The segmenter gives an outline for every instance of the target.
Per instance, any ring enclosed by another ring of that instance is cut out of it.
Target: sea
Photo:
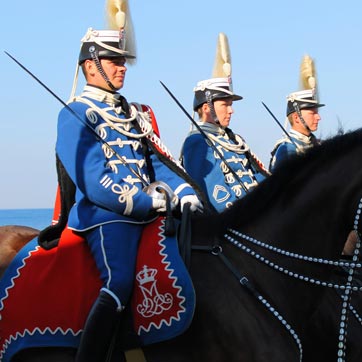
[[[33,227],[33,228],[41,230],[50,225],[51,225],[53,213],[53,208],[37,208],[35,209],[0,209],[0,226],[11,225],[17,225]]]

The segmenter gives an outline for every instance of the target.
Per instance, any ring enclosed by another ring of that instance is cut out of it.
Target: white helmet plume
[[[317,78],[315,65],[313,60],[309,55],[305,55],[302,59],[302,60],[300,68],[300,78],[301,88],[304,90],[310,89],[314,90],[315,94],[317,94]]]
[[[125,40],[126,40],[125,49],[132,55],[136,56],[136,48],[134,36],[134,32],[133,25],[130,13],[129,5],[127,0],[106,0],[106,16],[108,25],[111,30],[119,30],[120,32],[124,32]],[[135,59],[127,59],[127,63],[131,64],[135,64]]]
[[[231,77],[231,55],[227,36],[223,33],[219,33],[218,38],[215,61],[213,71],[212,77],[216,78],[219,77]]]

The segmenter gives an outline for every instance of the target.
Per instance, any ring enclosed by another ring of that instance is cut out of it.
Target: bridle
[[[341,318],[340,316],[338,341],[337,362],[344,362],[345,360],[348,323],[348,313],[350,310],[362,327],[362,318],[351,304],[351,297],[353,292],[362,291],[362,286],[357,286],[353,283],[356,269],[362,268],[361,262],[359,262],[361,246],[361,235],[358,229],[362,210],[362,197],[358,204],[354,219],[353,227],[353,231],[357,237],[357,241],[351,261],[338,261],[308,256],[290,252],[261,241],[236,230],[229,228],[223,236],[223,239],[254,258],[275,270],[296,279],[319,286],[331,288],[337,291],[342,299]],[[292,271],[266,258],[245,244],[244,241],[248,242],[263,249],[291,258],[316,264],[343,267],[348,273],[346,284],[341,284],[309,277]],[[223,252],[222,243],[207,246],[191,245],[191,249],[195,251],[207,252],[219,258],[229,270],[238,280],[241,286],[245,288],[274,315],[293,338],[299,350],[299,361],[301,362],[303,357],[303,351],[302,344],[299,337],[292,327],[278,311],[262,295],[249,280],[246,276],[242,275],[229,259]]]

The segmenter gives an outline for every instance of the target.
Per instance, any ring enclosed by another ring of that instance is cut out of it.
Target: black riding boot
[[[108,293],[101,291],[91,310],[86,322],[85,327],[82,334],[80,343],[76,357],[76,362],[102,362],[106,361],[113,335],[115,332],[120,319],[120,313],[117,309],[116,301]]]

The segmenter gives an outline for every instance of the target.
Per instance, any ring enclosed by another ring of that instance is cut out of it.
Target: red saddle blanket
[[[66,228],[57,247],[50,250],[45,250],[39,247],[36,238],[27,244],[17,255],[0,281],[0,360],[4,362],[10,361],[11,357],[20,350],[29,347],[54,346],[77,347],[86,318],[101,286],[98,272],[85,240]],[[133,328],[142,345],[158,342],[175,337],[187,329],[191,322],[195,306],[195,294],[191,280],[178,251],[177,241],[175,237],[165,237],[164,232],[164,218],[160,217],[145,227],[139,247],[134,288],[131,304]]]

